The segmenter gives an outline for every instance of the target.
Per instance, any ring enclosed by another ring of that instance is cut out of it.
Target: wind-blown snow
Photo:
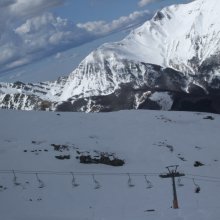
[[[0,134],[0,185],[7,188],[0,188],[0,218],[6,220],[83,220],[120,219],[132,220],[136,219],[167,220],[218,220],[220,215],[220,206],[218,201],[220,196],[220,178],[219,171],[220,167],[219,148],[220,137],[219,132],[220,116],[215,115],[196,113],[151,111],[124,111],[112,113],[89,114],[79,113],[65,113],[41,112],[29,112],[0,110],[2,128]],[[113,152],[120,158],[125,159],[125,165],[121,167],[112,167],[105,165],[92,165],[80,164],[76,157],[78,151],[88,151],[94,154],[94,150],[105,152]],[[177,187],[180,209],[176,210],[172,209],[172,191],[171,180],[158,178],[159,173],[166,172],[166,166],[175,164],[180,165],[179,170],[187,175],[182,179],[183,187]],[[13,169],[22,171],[35,171],[29,174],[15,172],[17,180],[23,186],[14,186],[13,181],[13,171],[4,173],[1,171]],[[50,144],[65,144],[71,147],[69,151],[61,152],[54,151]],[[54,156],[70,154],[70,160],[58,160]],[[101,189],[94,189],[95,185],[91,175],[95,173],[95,178],[101,185]],[[153,184],[153,188],[147,189],[144,173]],[[66,172],[62,175],[43,174],[42,171]],[[75,173],[75,179],[79,186],[72,188],[72,176],[70,172]],[[195,186],[192,179],[202,188],[199,194],[194,193]],[[45,187],[39,188],[40,184],[37,180],[35,173],[40,171],[37,176],[43,181]],[[199,167],[192,166],[196,160],[206,165]],[[134,187],[128,187],[128,176],[129,172]],[[155,212],[147,212],[152,208]]]

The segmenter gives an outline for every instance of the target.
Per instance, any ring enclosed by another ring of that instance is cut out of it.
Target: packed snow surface
[[[80,113],[28,112],[1,110],[0,155],[0,219],[5,220],[110,220],[132,220],[136,219],[141,220],[147,219],[154,220],[219,220],[220,214],[220,206],[219,202],[220,194],[220,137],[219,133],[220,119],[219,115],[202,113],[150,111],[123,111],[111,113],[88,114]],[[114,153],[116,157],[125,160],[125,165],[120,167],[97,164],[81,164],[77,158],[79,152],[95,156],[99,152]],[[165,167],[171,165],[179,165],[178,170],[186,174],[180,182],[176,179],[179,203],[180,209],[172,209],[172,188],[171,179],[161,179],[158,174],[167,172]],[[51,144],[67,146],[56,152]],[[66,156],[70,155],[70,159],[59,160],[54,156]],[[203,166],[194,167],[196,161],[202,163]],[[194,189],[199,186],[201,191],[195,194]]]

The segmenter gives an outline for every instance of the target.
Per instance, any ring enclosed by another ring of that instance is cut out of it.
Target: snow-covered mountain
[[[158,11],[152,19],[146,22],[140,27],[132,31],[126,38],[119,42],[113,43],[106,43],[88,55],[72,73],[67,78],[53,82],[47,82],[45,86],[37,84],[33,86],[29,85],[30,89],[28,91],[13,84],[0,84],[1,88],[1,107],[27,109],[44,109],[46,101],[46,106],[52,110],[73,111],[110,111],[118,109],[143,108],[164,109],[203,110],[216,112],[220,112],[220,105],[219,101],[220,89],[220,25],[219,21],[220,2],[217,0],[197,0],[190,3],[171,6]],[[40,93],[35,91],[40,86]],[[206,105],[205,109],[200,107]],[[20,94],[19,99],[17,99],[18,94]]]
[[[99,114],[71,113],[38,112],[32,111],[28,112],[20,111],[0,110],[0,115],[2,127],[0,135],[0,220],[132,220],[219,220],[220,212],[219,206],[220,188],[220,163],[219,146],[220,138],[219,134],[220,116],[206,113],[176,112],[139,110],[140,111],[123,111]],[[98,157],[100,152],[112,154],[126,162],[123,166],[116,167],[100,164],[82,164],[78,158],[82,152],[85,155],[89,154]],[[165,167],[171,165],[179,165],[178,171],[185,174],[181,179],[176,178],[176,182],[179,205],[179,209],[175,210],[171,208],[173,196],[171,179],[161,179],[158,174],[169,172]],[[195,193],[196,187],[200,187],[199,193]]]

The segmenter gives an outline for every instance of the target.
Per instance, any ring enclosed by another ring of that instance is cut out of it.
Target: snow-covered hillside
[[[220,27],[219,18],[220,4],[219,0],[196,0],[187,4],[174,5],[163,9],[157,12],[151,20],[147,21],[140,27],[132,31],[126,38],[119,42],[105,44],[90,53],[68,77],[52,82],[45,82],[46,86],[37,84],[35,85],[23,85],[22,89],[15,84],[0,84],[0,107],[5,108],[28,110],[33,109],[45,109],[45,105],[49,110],[76,111],[111,111],[121,109],[139,108],[139,102],[145,103],[143,108],[173,110],[172,106],[177,102],[181,102],[178,106],[185,102],[184,97],[188,96],[193,99],[191,105],[205,97],[209,102],[216,103],[220,95],[220,64],[219,60],[220,52]],[[163,105],[153,98],[159,93],[160,97],[166,97],[165,103],[170,100],[169,105]],[[220,107],[213,111],[213,103],[209,111],[216,112],[220,112]],[[124,104],[120,104],[122,100],[126,100]],[[178,108],[185,111],[188,108]],[[198,111],[201,110],[197,107],[193,107]],[[28,90],[24,89],[28,86]],[[213,101],[213,94],[215,97]]]
[[[0,114],[2,127],[0,135],[0,218],[6,220],[94,220],[108,219],[123,220],[145,219],[158,220],[218,220],[220,215],[219,199],[220,195],[220,177],[219,173],[220,165],[219,146],[220,138],[219,134],[220,116],[212,114],[183,112],[143,111],[123,111],[111,113],[88,114],[78,113],[30,112],[1,110]],[[178,170],[186,174],[181,180],[182,186],[177,180],[177,189],[180,209],[175,210],[171,208],[172,204],[172,187],[171,180],[159,178],[159,174],[167,171],[165,166],[180,164]],[[101,151],[110,154],[125,161],[123,166],[116,167],[100,164],[81,164],[77,156],[90,154],[94,157],[98,158]],[[200,193],[195,193],[195,184],[200,185]],[[200,163],[204,166],[194,167]],[[76,183],[80,185],[74,187]]]

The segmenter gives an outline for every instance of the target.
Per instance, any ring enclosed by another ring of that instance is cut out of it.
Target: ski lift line
[[[201,175],[189,174],[185,174],[188,176],[199,177],[206,178],[215,179],[219,179],[220,181],[220,177],[207,176]]]
[[[0,173],[3,174],[13,173],[20,174],[35,174],[52,175],[71,175],[69,174],[74,173],[74,175],[93,175],[91,174],[100,175],[112,175],[127,176],[128,174],[128,172],[124,173],[120,173],[106,172],[82,172],[64,171],[37,171],[13,170],[0,170]],[[134,176],[141,176],[145,175],[152,176],[156,176],[160,174],[158,173],[134,173],[130,173],[129,171],[129,175]]]
[[[183,178],[193,180],[195,180],[207,182],[220,183],[220,180],[208,179],[197,178],[187,177],[181,177]]]
[[[27,170],[0,170],[0,174],[19,174],[32,175],[37,173],[43,175],[65,175],[67,176],[71,174],[72,173],[74,173],[75,176],[86,176],[94,174],[97,176],[127,176],[128,174],[128,172],[125,173],[121,172],[122,173],[114,172],[83,172],[65,171],[52,171],[44,170],[46,171],[40,170],[39,171],[33,170],[35,171]],[[210,181],[220,182],[220,177],[208,176],[193,174],[185,174],[185,176],[181,178],[195,179],[205,181]],[[129,172],[129,175],[134,176],[157,176],[161,174],[162,173],[147,173]]]
[[[26,174],[37,174],[35,173],[42,174],[52,174],[69,175],[70,173],[74,173],[76,175],[89,175],[93,174],[98,175],[126,175],[129,173],[127,172],[125,173],[121,173],[105,172],[91,172],[93,171],[87,172],[83,172],[65,171],[36,171],[18,170],[14,170],[15,173]],[[157,175],[160,173],[143,173],[133,172],[129,172],[130,173],[129,174],[134,176],[135,175]],[[0,170],[0,173],[11,173],[14,171],[10,170]]]

